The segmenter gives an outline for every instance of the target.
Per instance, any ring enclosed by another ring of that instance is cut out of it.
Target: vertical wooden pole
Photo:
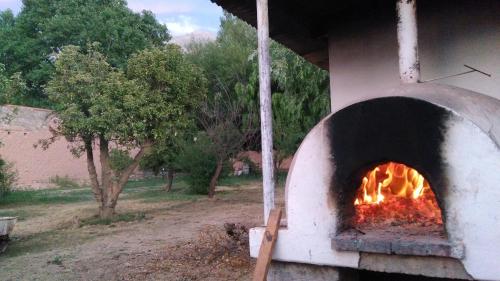
[[[418,83],[420,80],[420,64],[418,54],[418,36],[416,10],[416,0],[398,0],[396,6],[398,18],[397,30],[397,34],[399,49],[399,64],[400,78],[403,83]]]
[[[261,123],[262,168],[263,174],[263,190],[264,212],[264,223],[267,224],[270,210],[274,208],[274,187],[275,183],[274,178],[273,149],[273,137],[272,118],[271,95],[270,72],[269,37],[268,0],[257,0],[257,15],[258,37],[259,78],[260,111]]]

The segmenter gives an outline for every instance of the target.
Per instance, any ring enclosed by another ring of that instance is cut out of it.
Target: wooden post
[[[418,35],[417,28],[416,5],[416,0],[398,0],[396,5],[398,18],[397,30],[397,34],[399,49],[399,64],[400,78],[403,83],[418,83],[420,80],[420,64],[418,54]]]
[[[275,183],[274,178],[273,149],[273,137],[272,118],[271,95],[270,70],[269,39],[268,0],[257,0],[257,15],[258,37],[259,78],[260,111],[261,123],[261,136],[262,158],[263,186],[264,218],[264,222],[266,225],[270,210],[274,208],[274,187]]]
[[[280,207],[280,209],[272,209],[270,213],[268,223],[262,241],[260,248],[252,281],[266,281],[267,275],[272,258],[273,249],[276,242],[280,224],[281,216],[282,212]]]

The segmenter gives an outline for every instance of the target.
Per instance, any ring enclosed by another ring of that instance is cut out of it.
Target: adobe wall
[[[60,138],[45,151],[41,147],[35,148],[34,145],[41,139],[46,139],[52,136],[49,130],[49,124],[52,117],[50,110],[26,107],[17,107],[17,112],[13,115],[13,119],[8,123],[2,120],[0,128],[0,139],[3,145],[0,148],[0,154],[3,159],[14,164],[15,169],[17,170],[19,179],[16,185],[21,188],[29,187],[32,188],[42,188],[51,187],[50,178],[57,176],[63,177],[66,176],[78,182],[82,183],[88,181],[88,175],[85,157],[79,158],[75,158],[71,153],[69,149],[70,144],[64,138]],[[12,114],[13,106],[4,106],[0,111],[0,115],[5,116],[6,111]]]
[[[16,186],[20,188],[44,188],[51,187],[50,178],[55,176],[68,177],[73,180],[80,183],[88,183],[88,174],[85,155],[77,159],[70,151],[71,143],[64,138],[60,138],[56,141],[45,151],[40,147],[35,148],[34,146],[39,140],[48,138],[52,136],[49,130],[49,125],[54,118],[51,111],[43,109],[18,106],[19,107],[8,106],[4,106],[0,108],[0,119],[7,113],[13,117],[10,122],[0,121],[0,141],[2,144],[0,147],[0,154],[3,159],[14,164],[14,166],[18,173],[18,179]],[[95,163],[99,174],[100,168],[100,164],[98,160],[98,150],[97,147],[94,151],[96,159]],[[143,177],[142,172],[136,171],[132,177]],[[12,116],[12,109],[17,107],[17,112]]]

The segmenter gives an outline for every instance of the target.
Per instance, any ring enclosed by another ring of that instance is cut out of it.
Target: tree
[[[42,106],[49,106],[42,88],[49,80],[54,70],[54,62],[64,45],[75,45],[85,49],[89,43],[100,42],[100,52],[105,55],[109,64],[114,67],[125,68],[128,58],[134,53],[145,48],[164,45],[170,38],[166,26],[157,22],[152,13],[146,10],[141,13],[135,13],[128,9],[126,1],[122,0],[24,0],[22,9],[18,15],[14,16],[11,11],[0,12],[0,62],[6,66],[9,76],[20,71],[29,88],[29,93],[21,103]]]
[[[244,144],[254,135],[257,130],[258,124],[256,124],[257,118],[257,112],[252,110],[253,108],[246,107],[244,103],[234,97],[230,97],[228,93],[218,93],[210,99],[208,99],[201,105],[198,117],[198,121],[201,125],[206,135],[211,142],[216,161],[216,166],[211,178],[208,189],[208,195],[211,199],[215,194],[216,185],[223,169],[224,162],[237,154],[242,149]],[[235,97],[238,92],[234,92]]]
[[[0,105],[11,103],[15,103],[23,96],[27,89],[26,83],[22,78],[20,73],[15,73],[9,77],[8,77],[3,64],[0,64]]]
[[[274,90],[272,96],[273,120],[273,128],[276,171],[287,157],[294,154],[301,142],[312,127],[316,125],[318,121],[329,113],[329,83],[328,74],[324,71],[306,61],[301,57],[274,41],[271,46],[272,64],[272,81]]]
[[[226,12],[221,21],[221,28],[215,42],[194,43],[188,46],[188,55],[191,61],[202,68],[209,81],[209,92],[206,100],[204,100],[197,113],[197,124],[204,133],[203,135],[212,143],[213,153],[216,161],[211,173],[208,189],[209,198],[215,195],[215,188],[222,171],[224,163],[256,139],[258,128],[258,102],[253,98],[257,97],[253,91],[249,91],[242,85],[247,85],[252,73],[254,63],[251,56],[255,53],[257,46],[255,30],[248,25]]]
[[[166,179],[166,183],[163,189],[168,192],[171,191],[175,174],[177,170],[181,169],[179,165],[179,161],[178,159],[183,139],[179,133],[173,136],[166,139],[155,144],[150,154],[145,157],[141,163],[141,169],[147,169],[152,170],[155,175],[161,174],[164,179]]]
[[[287,96],[282,93],[274,93],[272,96],[273,120],[273,133],[274,141],[273,145],[275,149],[275,170],[278,171],[283,161],[289,156],[294,154],[304,137],[305,133],[302,129],[302,124],[301,124],[303,117],[301,114],[302,105],[296,97],[292,96]]]
[[[183,171],[188,173],[187,183],[188,183],[190,192],[197,194],[209,194],[209,186],[217,165],[217,161],[215,153],[215,146],[211,140],[207,136],[204,131],[196,133],[193,137],[186,137],[181,141],[178,153],[176,157],[176,165]]]
[[[147,50],[131,57],[127,71],[129,77],[143,81],[147,84],[149,91],[157,93],[161,93],[166,96],[168,100],[174,104],[179,100],[184,101],[181,105],[185,110],[184,119],[178,119],[179,123],[175,125],[176,131],[172,131],[157,142],[151,154],[144,165],[157,170],[164,166],[167,170],[167,184],[165,188],[168,192],[171,189],[175,170],[176,170],[175,160],[176,154],[179,150],[179,140],[184,131],[192,125],[192,113],[205,95],[206,87],[206,80],[202,74],[200,69],[189,63],[186,63],[184,56],[181,52],[179,47],[175,45],[167,45],[166,49],[158,48]]]
[[[92,190],[99,205],[100,217],[107,218],[114,214],[119,195],[131,174],[139,164],[141,159],[150,151],[152,145],[173,135],[188,122],[186,113],[204,96],[204,80],[197,68],[186,62],[178,46],[170,45],[160,48],[147,49],[132,56],[128,62],[127,73],[112,67],[94,45],[83,50],[76,46],[68,46],[64,47],[55,64],[56,68],[54,78],[48,83],[47,90],[49,97],[56,105],[56,111],[59,121],[56,132],[74,143],[73,151],[77,157],[85,152]],[[112,145],[128,149],[136,149],[136,153],[127,166],[113,170],[110,159],[110,152]],[[99,146],[99,159],[101,166],[101,177],[99,181],[96,169],[93,145]]]
[[[222,92],[231,93],[235,90],[235,86],[239,83],[246,84],[250,78],[253,68],[254,61],[252,59],[252,55],[256,55],[257,43],[257,39],[255,30],[247,24],[228,13],[225,13],[223,18],[221,18],[221,28],[215,41],[213,42],[194,42],[187,47],[188,51],[188,58],[195,64],[201,67],[204,71],[209,83],[209,96],[215,95]]]
[[[214,146],[216,158],[215,165],[209,186],[209,193],[212,197],[215,186],[224,162],[243,149],[253,149],[260,150],[259,104],[258,87],[257,41],[256,30],[240,20],[226,13],[221,20],[221,28],[214,42],[193,43],[188,48],[188,58],[203,69],[209,81],[209,91],[207,99],[198,112],[197,124]],[[271,43],[272,63],[271,67],[274,132],[274,147],[278,166],[287,157],[293,154],[309,130],[324,116],[329,112],[328,73],[310,64],[296,54],[275,42]]]

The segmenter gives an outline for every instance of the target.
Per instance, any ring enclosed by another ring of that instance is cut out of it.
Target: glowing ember
[[[434,195],[427,180],[417,171],[403,164],[392,162],[377,166],[366,174],[363,178],[354,203],[356,212],[355,220],[357,224],[366,223],[375,224],[384,223],[388,223],[392,225],[398,225],[410,223],[421,223],[425,225],[433,224],[442,225],[441,212]]]

